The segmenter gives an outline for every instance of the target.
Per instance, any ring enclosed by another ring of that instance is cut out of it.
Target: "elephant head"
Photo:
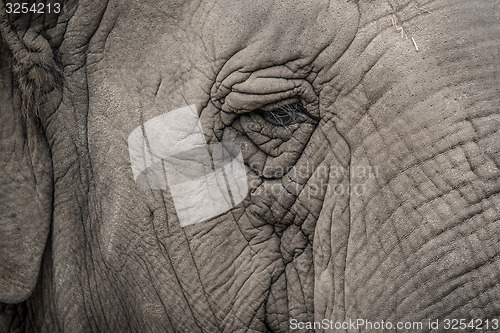
[[[442,330],[447,319],[494,321],[500,315],[499,260],[500,171],[499,57],[499,5],[497,1],[427,0],[280,2],[82,1],[44,2],[45,13],[15,14],[10,3],[1,4],[1,100],[0,145],[2,153],[0,180],[0,301],[18,304],[19,325],[36,332],[142,331],[161,332],[213,332],[364,331],[375,322],[380,330],[424,329],[437,320]],[[12,307],[4,306],[2,316],[11,317]]]

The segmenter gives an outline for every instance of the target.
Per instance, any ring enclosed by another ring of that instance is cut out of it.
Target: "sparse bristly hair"
[[[22,112],[26,115],[31,113],[38,116],[40,107],[43,102],[44,95],[53,90],[61,87],[63,83],[63,72],[61,67],[55,59],[53,50],[49,43],[42,35],[39,31],[32,30],[28,29],[22,33],[17,32],[12,25],[4,9],[3,2],[0,6],[0,34],[2,46],[9,50],[11,55],[11,67],[19,87],[22,99]]]

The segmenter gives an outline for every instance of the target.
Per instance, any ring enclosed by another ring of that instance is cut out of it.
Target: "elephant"
[[[382,332],[497,331],[500,317],[500,79],[500,1],[432,0],[204,1],[148,1],[32,0],[1,2],[0,171],[0,326],[2,332],[349,332],[377,330]]]

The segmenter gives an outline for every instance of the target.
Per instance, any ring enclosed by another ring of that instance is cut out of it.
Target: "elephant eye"
[[[266,106],[266,110],[258,109],[257,112],[264,120],[274,125],[283,127],[306,122],[315,123],[317,119],[313,119],[308,113],[301,103],[297,101],[294,102],[280,105],[270,108]]]

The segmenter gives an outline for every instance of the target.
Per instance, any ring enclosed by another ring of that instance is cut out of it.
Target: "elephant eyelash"
[[[276,126],[284,127],[302,123],[306,122],[313,123],[318,122],[314,118],[310,116],[300,102],[294,102],[288,104],[280,105],[270,110],[266,111],[260,109],[256,111],[263,119],[272,124]]]

